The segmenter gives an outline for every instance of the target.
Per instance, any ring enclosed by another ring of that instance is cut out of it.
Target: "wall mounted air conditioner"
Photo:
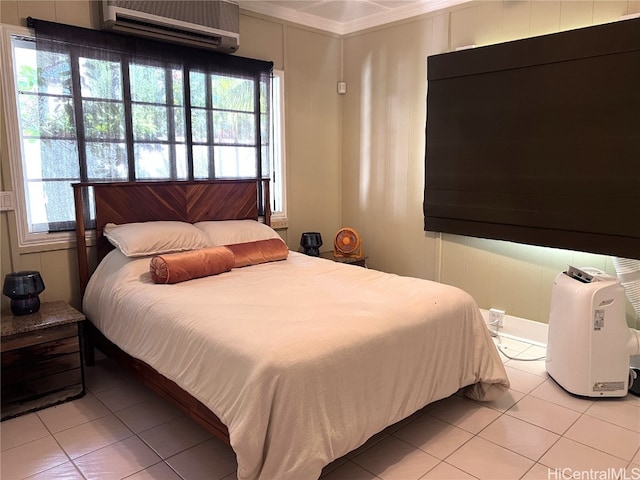
[[[239,47],[239,5],[225,0],[205,1],[189,1],[103,0],[103,25],[106,29],[210,49],[225,53],[235,53]]]

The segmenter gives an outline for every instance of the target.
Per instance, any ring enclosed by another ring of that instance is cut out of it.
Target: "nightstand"
[[[19,316],[3,315],[1,319],[1,416],[3,420],[50,406],[83,396],[85,392],[81,337],[85,316],[63,301],[42,303],[40,310],[34,314]]]
[[[338,257],[334,256],[334,252],[332,250],[327,252],[320,252],[320,257],[323,258],[335,261],[336,262],[343,263],[360,266],[362,267],[366,267],[366,262],[367,256],[355,257]]]

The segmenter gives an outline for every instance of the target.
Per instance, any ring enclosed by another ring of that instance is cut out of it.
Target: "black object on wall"
[[[640,18],[428,57],[428,79],[424,209],[426,230],[497,239],[640,259]]]

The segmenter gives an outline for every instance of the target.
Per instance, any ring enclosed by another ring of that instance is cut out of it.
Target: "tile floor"
[[[518,361],[502,356],[513,387],[500,401],[482,404],[469,400],[457,394],[428,406],[404,421],[388,428],[355,451],[329,465],[323,473],[323,480],[512,479],[640,479],[640,398],[629,395],[623,399],[593,400],[572,397],[559,388],[546,374],[543,361]],[[10,420],[1,423],[1,480],[36,479],[127,479],[196,480],[235,479],[236,462],[233,451],[183,415],[124,374],[106,358],[86,371],[88,393],[84,398]],[[542,348],[513,340],[502,340],[502,347],[513,356],[535,358],[545,353]]]

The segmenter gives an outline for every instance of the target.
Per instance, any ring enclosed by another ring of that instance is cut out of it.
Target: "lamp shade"
[[[43,280],[39,272],[35,271],[20,271],[10,273],[5,276],[3,290],[3,294],[11,299],[11,310],[14,315],[24,315],[37,312],[40,307],[40,301],[38,295],[44,291],[45,287]]]
[[[323,245],[322,240],[321,234],[317,232],[304,232],[302,234],[300,244],[303,248],[305,254],[312,256],[319,256],[319,248]]]

